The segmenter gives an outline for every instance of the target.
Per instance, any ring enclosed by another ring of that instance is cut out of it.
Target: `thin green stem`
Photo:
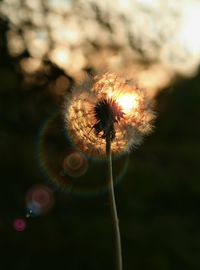
[[[107,136],[106,141],[106,153],[108,161],[108,179],[109,195],[110,207],[112,219],[113,227],[114,240],[115,252],[115,256],[116,270],[122,270],[122,255],[121,240],[120,235],[119,222],[117,213],[117,209],[115,199],[114,188],[113,181],[112,162],[111,143],[111,141],[110,136]]]

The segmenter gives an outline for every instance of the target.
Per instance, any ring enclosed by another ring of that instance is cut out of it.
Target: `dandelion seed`
[[[146,98],[144,89],[141,89],[136,83],[121,76],[119,76],[114,73],[107,73],[95,77],[93,83],[87,86],[75,88],[72,92],[66,99],[64,113],[68,133],[73,143],[82,151],[90,155],[105,155],[105,138],[108,132],[111,132],[112,142],[111,149],[113,154],[119,154],[130,151],[131,148],[140,144],[144,135],[150,133],[152,129],[152,121],[154,118],[154,114],[151,109],[150,103]],[[109,116],[113,119],[108,119]],[[112,122],[111,126],[108,125]]]

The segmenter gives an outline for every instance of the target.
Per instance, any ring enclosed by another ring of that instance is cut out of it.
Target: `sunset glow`
[[[121,96],[117,99],[117,101],[122,108],[125,112],[128,112],[135,108],[137,105],[137,103],[136,96],[132,94],[125,94]]]

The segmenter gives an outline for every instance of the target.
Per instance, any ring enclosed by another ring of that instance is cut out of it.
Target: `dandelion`
[[[113,155],[121,154],[125,152],[129,152],[131,148],[140,144],[144,135],[149,133],[153,129],[151,124],[154,117],[154,115],[151,109],[150,104],[146,97],[143,89],[139,88],[135,82],[131,81],[112,73],[107,73],[101,76],[96,76],[92,85],[75,88],[69,96],[68,94],[65,104],[64,115],[66,122],[68,133],[73,143],[82,151],[90,155],[106,155],[106,144],[105,137],[110,128],[112,140],[111,150]]]
[[[108,160],[108,183],[109,191],[110,207],[113,224],[115,247],[116,270],[122,270],[122,255],[120,234],[118,217],[115,199],[113,182],[112,167],[112,154],[119,154],[130,151],[131,148],[140,144],[144,135],[150,133],[152,129],[152,121],[154,118],[154,114],[151,109],[150,103],[146,97],[143,89],[139,88],[135,82],[126,79],[113,73],[107,73],[103,75],[95,77],[93,83],[87,87],[86,85],[75,89],[66,99],[64,114],[68,133],[75,145],[81,150],[91,155],[94,154],[106,156]]]

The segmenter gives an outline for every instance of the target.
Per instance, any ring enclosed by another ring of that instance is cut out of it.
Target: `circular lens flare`
[[[63,172],[64,176],[66,174],[72,177],[79,177],[86,173],[86,172],[88,168],[88,163],[86,158],[82,153],[74,151],[75,152],[72,152],[65,157],[63,163]]]
[[[13,223],[13,226],[15,230],[21,232],[25,230],[26,228],[26,221],[24,219],[20,218],[16,219],[15,219]]]
[[[27,202],[26,211],[26,218],[29,218],[38,216],[42,214],[42,210],[40,205],[36,202],[29,202],[28,204]]]
[[[37,143],[37,150],[38,164],[41,171],[44,175],[47,181],[55,186],[61,191],[71,196],[88,197],[100,196],[106,193],[108,189],[106,180],[102,175],[102,170],[104,171],[105,167],[104,160],[101,156],[93,156],[88,160],[83,153],[73,149],[71,149],[71,146],[66,148],[65,147],[53,144],[54,148],[52,148],[51,140],[48,138],[61,138],[59,135],[60,129],[57,125],[59,118],[57,112],[47,119],[40,132]],[[119,184],[124,179],[129,163],[129,156],[119,155],[114,157],[115,166],[114,177],[115,185]],[[27,200],[26,203],[27,217],[34,217],[42,214],[40,205],[34,200]],[[90,173],[88,170],[90,165]],[[96,181],[92,181],[94,177]],[[91,173],[93,170],[94,174]]]
[[[35,216],[39,215],[43,213],[49,212],[49,210],[51,210],[54,204],[54,198],[53,191],[49,188],[46,186],[42,185],[38,185],[31,188],[28,192],[26,197],[27,209],[28,213],[29,211],[30,216]]]
[[[122,108],[125,112],[129,112],[137,107],[137,103],[138,103],[135,95],[131,94],[126,94],[119,96],[117,99],[117,101]]]

